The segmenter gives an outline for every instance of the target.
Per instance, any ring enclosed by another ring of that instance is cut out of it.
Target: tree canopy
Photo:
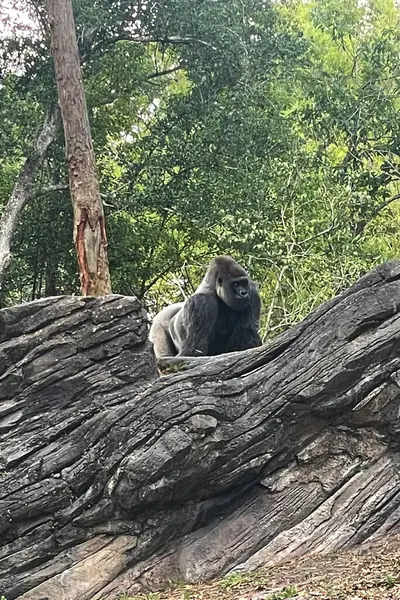
[[[263,0],[173,0],[169,2],[138,3],[131,0],[75,0],[74,9],[86,96],[106,215],[112,288],[117,293],[138,295],[151,311],[192,291],[211,256],[224,253],[236,257],[259,283],[264,302],[263,331],[264,337],[290,326],[374,265],[398,254],[400,213],[396,201],[399,195],[400,107],[398,58],[400,49],[399,9],[394,0],[329,0],[270,2]],[[9,20],[0,40],[0,211],[6,205],[22,165],[47,114],[56,104],[56,89],[50,50],[50,33],[43,1],[29,0],[22,26],[11,0],[5,14]],[[79,282],[72,238],[72,209],[69,197],[63,135],[61,128],[36,178],[34,194],[22,214],[12,245],[13,257],[0,293],[1,306],[54,294],[78,292]]]

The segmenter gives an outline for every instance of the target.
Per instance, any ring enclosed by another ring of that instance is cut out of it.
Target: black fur
[[[256,286],[239,264],[230,257],[221,256],[213,260],[203,280],[197,290],[185,303],[175,304],[165,308],[156,316],[150,331],[150,339],[154,345],[154,350],[157,357],[178,355],[182,356],[213,355],[242,350],[261,345],[261,340],[258,333],[261,305],[260,297]]]

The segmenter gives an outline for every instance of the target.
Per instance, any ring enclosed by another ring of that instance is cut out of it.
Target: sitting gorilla
[[[221,256],[213,259],[203,280],[193,295],[184,302],[170,305],[157,314],[150,329],[149,339],[153,344],[156,357],[177,356],[217,355],[223,353],[237,351],[262,345],[258,331],[261,306],[261,302],[257,287],[244,270],[235,260],[228,256]]]

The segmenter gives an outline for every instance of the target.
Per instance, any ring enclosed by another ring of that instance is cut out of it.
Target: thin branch
[[[49,194],[60,191],[64,191],[69,189],[69,185],[68,184],[60,185],[54,185],[43,188],[41,190],[29,197],[29,200],[33,199]]]
[[[177,65],[176,66],[169,69],[166,69],[162,71],[157,71],[147,76],[146,79],[147,80],[153,79],[159,77],[165,76],[180,70],[184,69],[184,63],[182,62]]]
[[[382,210],[388,206],[393,202],[400,199],[400,193],[393,196],[382,203],[373,211],[371,217],[368,219],[364,219],[360,221],[356,224],[355,231],[356,236],[360,235],[364,230],[369,221],[375,218]]]
[[[165,76],[183,69],[185,68],[183,61],[172,68],[154,72],[144,78],[144,81],[149,81],[160,77]],[[97,108],[102,106],[106,106],[111,104],[117,100],[123,98],[120,93],[116,92],[109,96],[102,99],[103,100],[96,101],[95,107]],[[129,97],[127,94],[126,96],[128,99]]]
[[[373,213],[373,214],[372,218],[378,215],[380,211],[387,207],[389,205],[393,202],[399,199],[400,199],[400,194],[397,194],[392,197],[388,199],[382,203],[377,207]]]
[[[218,48],[209,43],[201,39],[189,36],[185,37],[175,36],[155,37],[149,36],[133,36],[126,33],[109,39],[105,39],[93,45],[92,51],[95,52],[103,46],[113,44],[119,41],[129,41],[133,43],[145,44],[154,43],[159,43],[167,45],[186,45],[197,44],[211,49],[218,52]]]
[[[275,301],[283,279],[285,273],[289,266],[289,263],[287,262],[280,271],[275,284],[272,296],[269,300],[270,304],[267,314],[266,323],[264,328],[264,332],[263,341],[264,342],[270,330],[270,324],[272,316],[273,309],[275,308]],[[289,249],[288,248],[287,257],[290,256],[296,244],[297,243],[293,240]]]

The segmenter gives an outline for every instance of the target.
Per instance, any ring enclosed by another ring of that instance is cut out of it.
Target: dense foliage
[[[260,287],[264,301],[263,335],[287,327],[343,288],[374,264],[398,255],[400,213],[394,200],[400,191],[400,68],[400,11],[393,0],[329,0],[270,2],[263,0],[175,0],[140,4],[131,0],[76,0],[74,4],[86,91],[106,213],[113,292],[142,296],[151,311],[192,291],[211,256],[227,252],[247,266]],[[49,294],[77,292],[79,287],[71,230],[72,222],[62,133],[51,149],[36,184],[37,194],[24,211],[13,244],[13,259],[0,295],[2,306]],[[0,207],[6,204],[20,167],[48,107],[55,104],[55,92],[45,12],[41,0],[29,0],[31,20],[25,28],[9,26],[0,38]],[[15,17],[10,0],[9,18]]]

